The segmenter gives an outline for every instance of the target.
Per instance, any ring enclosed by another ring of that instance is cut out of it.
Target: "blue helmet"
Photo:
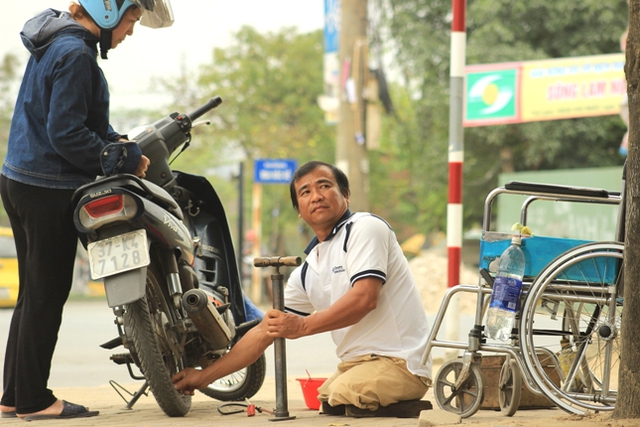
[[[142,9],[143,13],[140,24],[155,28],[170,26],[173,22],[173,14],[169,0],[78,0],[79,2],[99,27],[104,30],[113,30],[118,26],[127,10],[132,6],[136,6]]]
[[[111,45],[111,31],[115,29],[120,23],[126,12],[129,8],[134,6],[138,7],[142,10],[141,25],[153,28],[158,28],[171,26],[173,22],[173,15],[170,0],[77,0],[86,11],[101,30],[101,38],[100,45],[102,58],[107,59],[106,53],[109,49]]]

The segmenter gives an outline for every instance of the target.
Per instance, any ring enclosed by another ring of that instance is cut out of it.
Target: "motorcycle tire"
[[[157,278],[162,276],[154,272],[151,264],[147,270],[146,296],[128,305],[124,314],[125,329],[133,342],[136,356],[140,363],[139,367],[148,383],[156,401],[166,415],[173,417],[180,417],[186,415],[191,407],[191,396],[185,395],[177,391],[174,387],[171,380],[172,376],[185,367],[183,361],[172,348],[178,340],[172,336],[174,330],[171,326],[173,314]]]
[[[223,401],[241,401],[251,398],[259,391],[263,384],[266,373],[266,359],[263,353],[257,361],[245,368],[234,373],[219,379],[200,391],[206,395],[212,398]]]

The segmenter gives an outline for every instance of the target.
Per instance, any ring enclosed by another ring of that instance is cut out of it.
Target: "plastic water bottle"
[[[494,283],[489,307],[487,316],[486,329],[487,334],[489,338],[505,341],[510,339],[515,317],[520,308],[520,297],[525,267],[525,259],[524,254],[521,248],[521,237],[514,236],[509,247],[501,255],[498,263],[498,267]]]

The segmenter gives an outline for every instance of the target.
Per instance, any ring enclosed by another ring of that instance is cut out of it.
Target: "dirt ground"
[[[409,261],[410,268],[416,281],[416,284],[421,294],[424,306],[427,313],[433,314],[437,313],[441,302],[447,290],[448,267],[446,249],[434,248],[429,250],[423,251],[417,256],[413,258]],[[459,308],[462,313],[471,314],[475,313],[476,295],[471,293],[461,293],[455,298],[459,298]],[[479,276],[477,270],[463,264],[460,273],[460,282],[464,284],[477,285]]]
[[[593,414],[584,416],[570,415],[562,412],[558,412],[558,416],[550,418],[546,417],[531,419],[518,419],[518,413],[512,418],[505,418],[498,421],[494,419],[490,421],[482,421],[480,416],[475,415],[467,419],[463,420],[463,425],[467,425],[475,427],[640,427],[640,419],[618,419],[614,420],[611,413],[601,414]]]

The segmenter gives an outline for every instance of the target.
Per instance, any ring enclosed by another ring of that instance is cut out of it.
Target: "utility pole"
[[[368,199],[369,191],[369,165],[365,137],[365,101],[363,97],[363,90],[369,71],[368,65],[367,20],[367,0],[341,0],[341,20],[339,42],[339,62],[341,69],[341,86],[339,122],[337,128],[336,164],[349,178],[351,191],[350,206],[352,211],[369,211]]]

